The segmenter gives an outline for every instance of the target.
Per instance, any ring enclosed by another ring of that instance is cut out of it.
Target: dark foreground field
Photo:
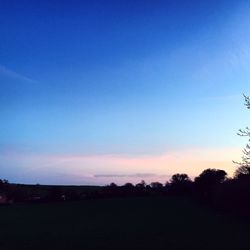
[[[250,249],[250,223],[241,221],[221,215],[184,199],[178,198],[154,197],[147,197],[143,198],[103,199],[80,201],[82,202],[74,202],[43,204],[23,204],[6,206],[0,207],[0,249],[4,250],[17,249],[15,250],[58,249],[76,250],[79,249],[85,250],[92,249],[122,249],[126,250],[135,249],[214,249],[233,249],[237,250],[244,249]]]

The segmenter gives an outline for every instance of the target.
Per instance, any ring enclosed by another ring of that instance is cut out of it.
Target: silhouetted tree
[[[192,184],[193,184],[191,180],[188,176],[188,175],[183,173],[181,174],[177,173],[172,176],[169,182],[170,183],[166,183],[166,186],[168,190],[171,194],[183,195],[190,194],[192,191]]]
[[[233,162],[239,165],[239,168],[236,170],[235,175],[238,179],[239,176],[245,175],[249,175],[250,163],[250,144],[249,146],[248,142],[243,150],[242,161],[240,162]],[[247,126],[245,129],[240,129],[237,135],[245,137],[248,137],[248,141],[250,142],[250,130]],[[249,110],[250,108],[250,99],[248,96],[244,95],[245,101],[245,105]]]
[[[174,174],[170,180],[170,182],[172,185],[184,183],[188,181],[190,181],[190,179],[187,174],[181,174],[177,173],[179,174]]]
[[[116,185],[113,181],[112,183],[110,183],[109,187],[114,188],[118,187],[117,186],[117,183]]]
[[[229,191],[225,192],[226,195],[231,197],[230,198],[231,204],[228,204],[233,208],[238,211],[249,211],[250,207],[250,199],[249,201],[250,193],[250,144],[249,146],[250,138],[250,131],[249,127],[244,128],[246,129],[240,129],[238,133],[236,133],[240,136],[246,137],[248,138],[248,142],[243,150],[243,153],[242,157],[241,162],[236,162],[234,161],[238,166],[234,174],[234,179],[227,185],[230,190],[230,193]],[[249,109],[250,109],[250,100],[249,96],[244,95],[245,106]]]
[[[126,183],[122,186],[129,189],[134,188],[134,185],[131,183]]]
[[[242,178],[250,178],[250,164],[249,166],[247,165],[243,165],[239,166],[235,172],[235,178],[239,179]]]
[[[141,182],[135,185],[137,187],[135,188],[144,189],[146,186],[146,184],[144,180],[141,181]]]
[[[116,186],[118,185],[116,184],[113,182],[103,188],[104,195],[108,195],[109,197],[112,196],[112,197],[114,196],[118,196],[120,194],[119,190],[120,192],[120,187]]]
[[[194,179],[196,193],[201,196],[205,199],[211,201],[212,198],[216,191],[219,187],[218,186],[223,183],[226,179],[227,174],[224,170],[212,169],[206,169],[197,177]]]
[[[205,187],[212,186],[218,184],[219,184],[225,181],[227,174],[224,170],[212,169],[209,168],[209,169],[204,170],[199,176],[195,178],[195,183],[200,185],[203,186],[207,186]]]
[[[122,190],[124,194],[128,195],[129,194],[133,194],[134,192],[135,186],[131,183],[126,183],[121,187],[121,191]]]
[[[163,188],[163,184],[159,182],[152,182],[150,185],[152,189],[162,189]]]

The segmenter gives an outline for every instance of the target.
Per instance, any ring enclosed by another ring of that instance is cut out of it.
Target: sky
[[[0,177],[16,183],[62,184],[89,185],[103,185],[113,182],[120,184],[127,182],[136,183],[143,179],[147,182],[156,181],[166,182],[174,173],[186,173],[192,178],[207,168],[224,169],[231,176],[237,167],[231,161],[240,159],[247,140],[236,135],[238,129],[248,126],[250,122],[248,110],[244,106],[243,94],[250,94],[250,1],[212,0],[208,1],[182,0],[151,1],[147,0],[105,1],[100,0],[84,1],[58,1],[54,0],[34,1],[0,0]]]

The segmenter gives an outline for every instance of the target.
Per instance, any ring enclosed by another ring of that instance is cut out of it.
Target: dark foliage
[[[174,174],[171,178],[169,183],[166,184],[167,189],[170,194],[179,195],[184,195],[191,194],[193,187],[193,183],[187,174]]]
[[[114,183],[104,187],[94,187],[90,188],[78,186],[52,186],[11,184],[5,180],[0,180],[0,195],[3,194],[8,197],[8,201],[21,202],[28,202],[37,203],[46,202],[67,201],[100,198],[129,197],[158,195],[191,197],[217,208],[227,211],[233,211],[237,213],[248,213],[250,207],[250,203],[249,199],[250,195],[250,178],[249,169],[247,168],[240,167],[234,178],[230,179],[226,178],[227,174],[224,170],[214,169],[206,169],[197,177],[192,181],[187,174],[176,174],[172,176],[169,182],[168,181],[164,187],[160,182],[152,182],[149,186],[143,181],[135,185],[131,183],[127,183],[122,186],[119,186]]]
[[[220,185],[226,180],[227,173],[223,170],[211,169],[206,169],[197,177],[195,179],[194,183],[196,194],[198,194],[203,200],[210,201],[212,200],[214,195],[217,191],[218,190]]]

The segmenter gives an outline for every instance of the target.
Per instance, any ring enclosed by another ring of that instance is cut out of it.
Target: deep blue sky
[[[167,161],[159,167],[149,166],[145,168],[127,162],[124,156],[138,160],[142,157],[158,157],[189,152],[191,158],[195,159],[194,151],[198,149],[207,152],[233,150],[237,151],[245,142],[236,136],[237,129],[249,125],[249,118],[243,106],[242,93],[250,94],[250,3],[246,1],[103,1],[8,1],[0,0],[0,154],[0,169],[4,178],[19,182],[96,183],[110,180],[95,180],[94,175],[104,174],[118,176],[125,173],[130,176],[140,173],[150,173],[154,176],[173,174],[174,170],[196,175],[195,166],[171,168],[172,161]],[[231,158],[223,159],[224,168],[230,170]],[[120,159],[119,163],[105,157],[111,155]],[[84,158],[79,162],[70,158],[75,156]],[[90,162],[85,162],[84,157],[92,157]],[[210,164],[217,164],[215,158]],[[85,177],[78,180],[81,174]]]

